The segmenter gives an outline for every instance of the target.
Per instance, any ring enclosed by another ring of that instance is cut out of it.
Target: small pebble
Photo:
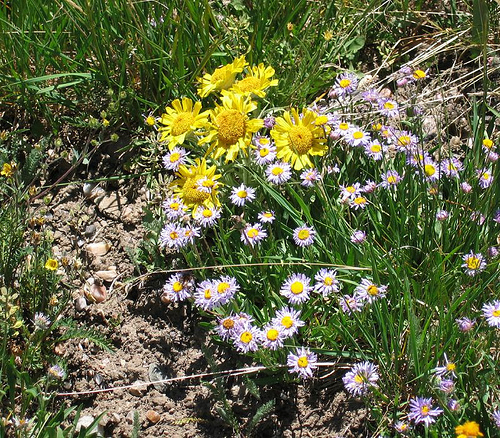
[[[79,312],[83,311],[88,305],[86,300],[85,297],[81,296],[75,300],[75,309]]]
[[[153,410],[148,410],[146,413],[146,418],[153,424],[155,424],[159,422],[161,418],[160,414]]]

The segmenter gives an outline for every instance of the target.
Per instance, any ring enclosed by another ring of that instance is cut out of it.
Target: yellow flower
[[[145,123],[149,126],[154,126],[156,124],[156,120],[154,116],[150,115],[148,115],[145,119]]]
[[[253,134],[263,127],[263,119],[250,119],[248,115],[257,108],[256,104],[248,98],[241,95],[233,94],[227,94],[222,97],[222,105],[216,105],[216,108],[210,111],[210,122],[206,126],[206,136],[199,140],[199,144],[210,143],[207,153],[212,155],[215,160],[226,154],[226,161],[233,161],[237,156],[241,149],[246,155],[246,150],[251,142]]]
[[[16,167],[15,163],[4,163],[0,172],[0,175],[4,176],[8,178],[12,177],[13,176],[16,169]]]
[[[177,174],[178,178],[171,183],[170,186],[187,207],[193,209],[193,214],[198,206],[203,205],[207,207],[219,206],[218,193],[217,187],[220,185],[217,181],[222,175],[216,173],[216,165],[207,168],[207,164],[205,159],[195,159],[195,165],[189,166],[181,165]]]
[[[212,92],[230,88],[233,84],[237,74],[242,72],[247,63],[243,54],[241,57],[237,58],[230,64],[218,68],[211,74],[207,73],[201,78],[197,79],[200,84],[200,86],[197,91],[199,95],[203,98],[207,96]]]
[[[200,128],[206,124],[208,115],[207,111],[200,113],[202,107],[201,102],[195,102],[194,107],[191,99],[184,97],[181,102],[178,98],[171,103],[171,107],[166,107],[166,112],[159,118],[158,123],[162,126],[157,130],[161,133],[160,137],[160,141],[167,141],[170,151],[177,145],[183,144],[186,138],[196,130]]]
[[[232,92],[246,96],[253,94],[259,97],[265,97],[266,93],[263,91],[270,87],[279,85],[277,79],[270,80],[275,73],[275,69],[269,66],[265,68],[263,63],[261,63],[257,66],[253,66],[248,75],[243,79],[237,82],[230,88],[229,92]],[[222,94],[227,94],[227,91],[223,91]]]
[[[57,270],[58,266],[58,261],[50,258],[50,259],[47,260],[45,264],[45,269],[53,271]]]
[[[457,434],[457,438],[473,438],[482,437],[485,435],[479,431],[479,424],[473,421],[468,421],[463,424],[456,427],[454,432]]]
[[[328,30],[323,33],[323,36],[326,41],[330,41],[333,37],[333,33],[329,30]]]
[[[287,27],[288,31],[293,31],[294,27],[294,24],[290,22],[288,24],[287,22]]]
[[[292,109],[291,112],[286,111],[283,116],[276,119],[276,123],[274,127],[271,131],[271,135],[275,142],[277,150],[277,158],[291,163],[296,170],[300,170],[305,167],[315,167],[309,157],[315,155],[323,156],[327,149],[326,140],[324,137],[324,131],[323,127],[316,124],[317,115],[312,111],[308,109],[303,110],[301,116],[296,109]]]

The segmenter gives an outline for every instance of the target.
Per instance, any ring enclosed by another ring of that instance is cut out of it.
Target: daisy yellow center
[[[170,162],[173,163],[177,162],[180,158],[180,154],[177,152],[175,152],[171,154],[170,158]]]
[[[331,286],[333,283],[333,279],[330,277],[325,277],[324,281],[324,285],[329,286]]]
[[[245,331],[240,335],[240,339],[243,343],[247,344],[251,342],[253,338],[253,336],[250,331]]]
[[[304,368],[308,366],[309,362],[307,357],[306,356],[302,356],[298,359],[297,363],[300,368]]]
[[[323,125],[327,123],[328,121],[328,117],[325,115],[321,115],[316,118],[315,123],[317,125]]]
[[[262,157],[264,157],[268,155],[270,151],[269,150],[269,149],[264,147],[259,150],[259,155]]]
[[[259,90],[261,87],[261,82],[258,78],[251,76],[243,79],[235,84],[235,88],[239,91],[244,92],[252,92],[255,90]]]
[[[175,240],[176,239],[179,237],[177,232],[175,231],[171,231],[169,235],[171,239]]]
[[[180,292],[183,288],[182,283],[181,283],[177,281],[175,283],[174,281],[173,287],[172,287],[175,293],[176,292]]]
[[[446,367],[448,371],[454,371],[456,369],[456,365],[453,363],[448,363]]]
[[[347,79],[342,79],[339,83],[340,87],[342,88],[346,88],[351,84],[351,80]]]
[[[349,129],[349,125],[346,123],[344,122],[339,124],[339,128],[340,130],[344,130],[344,131]]]
[[[267,218],[271,218],[274,216],[270,213],[264,213],[263,216]]]
[[[225,282],[222,282],[218,285],[217,290],[219,294],[221,294],[225,293],[230,287],[229,283]]]
[[[500,309],[497,309],[493,311],[492,314],[495,317],[500,317]]]
[[[424,171],[427,176],[433,176],[436,171],[436,167],[431,164],[426,164],[424,167]]]
[[[484,139],[482,143],[483,143],[483,144],[487,149],[491,149],[493,145],[493,142],[489,139]]]
[[[480,262],[479,258],[473,257],[468,257],[466,261],[467,268],[470,269],[474,270],[479,268],[480,264]]]
[[[146,124],[150,126],[156,125],[155,124],[156,122],[154,117],[152,116],[148,116],[146,119]]]
[[[353,138],[357,140],[362,139],[364,135],[363,132],[359,131],[355,131],[353,134]]]
[[[305,230],[300,230],[298,234],[298,238],[301,240],[307,240],[305,239],[309,238],[310,234],[309,230],[303,229]]]
[[[278,330],[274,329],[269,329],[271,330],[268,330],[266,335],[268,340],[274,341],[278,338],[279,334]]]
[[[351,193],[355,193],[356,190],[355,187],[352,186],[348,186],[346,189],[347,192],[353,194]]]
[[[180,207],[180,204],[176,202],[170,204],[170,208],[175,211],[178,211]]]
[[[191,126],[193,125],[194,121],[194,115],[190,112],[180,112],[177,116],[172,123],[171,132],[173,136],[177,136],[185,133],[191,130]]]
[[[356,374],[354,378],[354,381],[359,384],[362,384],[364,381],[363,377],[361,375],[357,374]]]
[[[296,295],[301,293],[304,291],[304,287],[302,283],[298,281],[292,283],[290,287],[291,292]]]
[[[382,125],[379,123],[375,124],[373,124],[372,127],[373,130],[376,131],[380,131],[382,129]]]
[[[391,102],[385,102],[384,104],[384,108],[389,110],[394,109],[394,104]]]
[[[58,266],[58,264],[57,260],[53,259],[48,259],[50,260],[47,260],[45,267],[50,270],[56,270]]]
[[[210,198],[210,194],[200,190],[198,190],[196,186],[198,181],[204,177],[201,174],[196,176],[187,178],[183,186],[182,190],[183,194],[183,198],[188,204],[192,203],[194,204],[198,204],[202,203]]]
[[[245,190],[241,190],[237,192],[237,195],[238,197],[243,199],[247,197],[247,192]]]
[[[377,286],[373,285],[370,285],[367,289],[368,294],[372,296],[374,296],[378,295],[379,292]]]
[[[258,236],[259,232],[256,228],[250,228],[247,232],[247,236],[250,238],[256,238]]]
[[[235,324],[234,321],[235,320],[229,319],[225,319],[222,324],[225,329],[229,330],[233,328]]]
[[[205,218],[209,218],[213,216],[213,212],[209,209],[204,209],[202,214]]]
[[[376,143],[374,144],[372,144],[370,148],[372,152],[377,153],[381,151],[381,145],[380,145]]]
[[[358,205],[361,205],[366,203],[366,198],[362,197],[357,197],[354,199],[354,203]]]
[[[426,77],[426,73],[423,71],[419,69],[418,69],[413,72],[413,77],[416,79],[422,79]]]
[[[425,416],[427,416],[430,410],[430,409],[427,405],[423,405],[425,406],[422,406],[421,410],[421,414]]]
[[[395,176],[391,175],[387,177],[387,182],[390,184],[396,184],[397,182],[397,178]]]
[[[411,138],[408,136],[402,136],[398,138],[399,143],[404,146],[406,146],[410,145],[411,141]]]
[[[282,318],[281,323],[284,327],[288,329],[288,328],[292,327],[293,323],[293,321],[291,317],[290,316],[286,316]]]
[[[204,294],[204,298],[208,300],[212,298],[212,294],[210,289],[205,289]]]
[[[217,116],[216,121],[218,128],[218,137],[221,142],[227,145],[232,145],[245,136],[246,132],[246,123],[245,116],[238,110],[230,109],[232,110],[224,110]]]
[[[267,138],[263,137],[259,139],[259,144],[262,145],[266,145],[270,143],[270,140]]]
[[[490,176],[490,174],[486,172],[482,174],[482,178],[485,180],[489,180]]]
[[[307,128],[303,126],[293,126],[289,132],[289,136],[292,147],[292,149],[301,155],[307,153],[313,146],[313,140],[314,138],[312,132]]]
[[[278,176],[282,174],[283,173],[283,169],[279,167],[275,167],[272,169],[272,173],[274,176]]]

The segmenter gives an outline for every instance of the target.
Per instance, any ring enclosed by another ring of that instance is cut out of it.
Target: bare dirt
[[[165,304],[160,301],[162,283],[167,276],[140,277],[132,256],[139,247],[146,233],[143,224],[143,209],[147,204],[147,194],[142,180],[138,179],[131,182],[109,182],[93,188],[76,183],[51,192],[54,196],[48,205],[40,201],[33,203],[33,211],[46,217],[45,227],[53,233],[55,255],[60,259],[67,257],[77,275],[66,279],[74,292],[67,311],[82,327],[95,329],[110,341],[115,351],[111,353],[105,352],[86,340],[72,340],[58,346],[57,353],[68,363],[68,375],[65,385],[66,392],[80,392],[84,394],[62,396],[57,399],[69,405],[84,405],[80,416],[95,418],[101,415],[99,431],[105,437],[133,437],[134,413],[138,415],[138,437],[220,437],[243,436],[274,437],[343,437],[348,438],[369,436],[365,429],[366,411],[361,403],[347,396],[340,383],[346,368],[322,370],[323,377],[304,383],[266,383],[272,375],[230,376],[197,378],[161,385],[146,385],[103,392],[88,393],[95,390],[132,385],[138,381],[148,383],[152,378],[189,376],[256,365],[248,358],[238,355],[223,345],[214,345],[208,332],[198,324],[204,319],[188,304]],[[273,399],[276,405],[249,434],[248,423],[259,407]],[[97,303],[89,300],[90,278],[99,283],[99,278],[107,292],[104,301]],[[239,432],[222,418],[218,411],[224,396],[234,415]],[[260,401],[247,390],[247,377],[259,379]],[[201,381],[219,385],[223,396],[218,396]],[[161,370],[161,374],[150,374],[150,368],[156,365]],[[210,365],[207,355],[212,355],[217,368]],[[101,244],[96,249],[88,244]]]

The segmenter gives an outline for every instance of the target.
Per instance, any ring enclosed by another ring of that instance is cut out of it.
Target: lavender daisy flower
[[[265,230],[263,230],[262,226],[259,222],[254,224],[247,224],[242,231],[241,236],[241,241],[248,245],[252,246],[252,247],[256,245],[266,238],[267,234]]]
[[[395,144],[396,150],[403,152],[407,152],[412,150],[416,148],[419,140],[417,136],[412,133],[408,131],[397,131],[392,133],[392,138]]]
[[[454,321],[457,323],[458,329],[462,332],[467,332],[471,330],[472,330],[475,325],[476,321],[465,317],[462,318],[458,318]]]
[[[478,180],[479,178],[479,184],[481,188],[485,189],[491,186],[491,185],[493,181],[493,176],[491,170],[484,168],[477,170]]]
[[[255,189],[250,187],[246,187],[243,183],[238,187],[234,187],[231,192],[230,199],[233,204],[237,206],[241,207],[255,199]]]
[[[339,292],[339,282],[336,278],[336,271],[330,269],[322,268],[315,276],[315,281],[314,290],[324,296],[326,296],[334,292],[336,293]]]
[[[303,247],[312,245],[313,244],[316,232],[312,227],[309,227],[304,224],[303,226],[296,228],[293,232],[293,239],[296,245]]]
[[[459,410],[460,409],[460,405],[457,400],[453,399],[449,399],[447,403],[447,407],[451,410],[449,411],[455,412]]]
[[[57,364],[52,366],[48,369],[48,373],[49,377],[53,378],[57,380],[61,380],[64,379],[65,375],[66,375],[64,370],[58,365]]]
[[[484,258],[480,253],[476,254],[472,252],[468,254],[464,255],[462,259],[464,262],[461,266],[465,268],[465,273],[470,276],[474,276],[485,269],[486,265],[486,262]]]
[[[351,313],[356,312],[361,312],[364,303],[356,296],[344,295],[344,296],[340,298],[340,305],[343,312],[350,315]]]
[[[394,423],[394,430],[400,434],[406,434],[409,432],[410,428],[410,424],[408,422],[400,421],[396,421],[398,422]]]
[[[254,158],[257,164],[261,165],[265,165],[273,162],[276,157],[276,146],[272,143],[267,144],[259,144],[254,152]]]
[[[349,372],[348,371],[342,379],[347,392],[354,396],[362,396],[367,394],[371,387],[376,387],[379,378],[378,371],[378,367],[370,362],[366,361],[354,365]]]
[[[401,176],[397,172],[393,170],[390,170],[383,174],[382,175],[382,181],[379,185],[384,188],[390,188],[395,186],[398,185],[401,180]]]
[[[490,151],[486,157],[489,162],[493,163],[497,161],[498,161],[499,155],[498,153],[491,151]]]
[[[492,414],[492,418],[495,423],[495,424],[499,429],[500,427],[500,410],[495,410]]]
[[[382,159],[383,158],[383,154],[387,151],[387,146],[385,145],[379,144],[381,143],[377,140],[373,140],[364,146],[364,151],[367,156],[372,159],[377,161]]]
[[[458,178],[459,176],[459,172],[463,171],[463,166],[461,162],[456,158],[447,158],[449,159],[444,159],[440,164],[440,169],[442,173],[449,177],[454,178]]]
[[[360,185],[361,184],[356,182],[350,185],[344,186],[345,185],[340,185],[341,194],[341,198],[342,202],[346,201],[348,199],[354,199],[355,197],[360,195],[362,190]]]
[[[274,117],[273,116],[269,116],[265,118],[264,119],[264,127],[268,129],[272,129],[274,126],[276,122]]]
[[[173,196],[166,199],[162,204],[163,209],[168,219],[171,221],[177,220],[183,217],[187,208],[181,200],[177,197]]]
[[[340,120],[336,120],[334,124],[333,122],[332,130],[329,135],[332,140],[337,140],[341,138],[345,138],[352,130],[353,126],[348,123],[348,122]]]
[[[440,175],[439,174],[439,166],[430,158],[426,158],[424,159],[423,168],[423,172],[426,180],[429,181],[434,182],[438,180],[439,180]]]
[[[354,210],[363,209],[365,208],[368,202],[368,200],[363,196],[358,196],[353,199],[352,200],[351,198],[350,207],[354,209]]]
[[[167,223],[164,227],[160,233],[159,239],[159,243],[161,247],[166,247],[170,248],[179,249],[185,246],[187,242],[184,235],[184,228],[180,224],[176,223]]]
[[[321,179],[321,176],[317,169],[313,168],[311,169],[307,169],[302,172],[300,176],[302,180],[301,185],[307,187],[313,187],[315,183]]]
[[[289,367],[289,372],[292,373],[292,372],[297,373],[303,378],[311,378],[313,375],[313,370],[318,367],[317,362],[317,358],[316,354],[307,349],[302,347],[296,349],[295,354],[291,352],[287,355],[287,364]]]
[[[493,219],[493,221],[500,224],[500,209],[497,209],[494,214]]]
[[[163,165],[165,169],[173,171],[177,171],[181,165],[185,164],[187,155],[189,154],[185,149],[181,147],[175,146],[172,150],[167,153],[163,158]]]
[[[366,239],[366,234],[364,231],[360,230],[355,230],[351,236],[350,237],[351,242],[357,244],[362,244]]]
[[[436,220],[441,221],[441,222],[447,220],[449,216],[449,212],[443,209],[444,210],[438,210],[436,213]]]
[[[455,382],[451,379],[442,379],[439,384],[439,390],[447,394],[450,394],[455,388]]]
[[[387,286],[379,286],[375,285],[372,281],[366,278],[363,278],[358,286],[354,289],[354,294],[359,300],[367,302],[371,304],[377,300],[385,297],[385,294],[387,290]]]
[[[488,325],[492,327],[500,328],[500,300],[495,300],[490,303],[485,303],[482,308],[483,317],[486,318]]]
[[[35,330],[39,330],[41,331],[46,330],[50,327],[51,321],[49,317],[43,313],[42,312],[38,312],[36,313],[35,313],[33,322],[34,324]]]
[[[219,208],[215,207],[198,206],[193,215],[194,220],[202,227],[207,228],[213,227],[221,217],[221,211]]]
[[[201,229],[200,227],[192,226],[187,226],[182,228],[183,236],[184,234],[184,239],[186,244],[191,243],[189,244],[194,244],[195,240],[195,238],[200,237],[200,233]]]
[[[300,311],[294,309],[290,307],[284,307],[276,312],[276,316],[271,320],[271,324],[280,327],[281,332],[285,338],[293,336],[298,333],[299,328],[305,325],[304,321],[300,320]]]
[[[181,273],[174,273],[166,282],[163,287],[163,294],[167,296],[170,301],[177,302],[182,301],[190,297],[194,288],[193,282],[190,277],[186,276]]]
[[[290,164],[280,161],[269,165],[266,169],[266,176],[268,181],[274,184],[279,185],[284,183],[290,179],[292,174],[291,173],[291,168]]]
[[[240,287],[237,283],[235,278],[227,275],[223,275],[219,279],[213,280],[213,286],[218,295],[217,299],[220,304],[224,304],[231,300],[238,291]]]
[[[407,418],[414,421],[415,424],[423,423],[427,427],[436,421],[436,417],[440,415],[444,411],[439,408],[433,408],[432,404],[433,402],[432,398],[415,397],[409,401],[410,411]]]
[[[280,326],[270,323],[263,328],[261,336],[261,340],[263,347],[268,348],[272,350],[276,350],[283,347],[285,337],[282,330]]]
[[[194,300],[195,305],[205,310],[210,310],[220,305],[219,297],[215,288],[213,280],[205,280],[199,283],[194,294]]]
[[[493,259],[497,257],[499,253],[498,247],[492,246],[490,247],[489,247],[487,251],[488,255],[489,258]]]
[[[418,169],[422,169],[424,167],[424,163],[427,161],[432,160],[430,156],[429,156],[427,152],[418,150],[417,149],[413,149],[409,151],[404,152],[406,153],[406,164],[413,167]]]
[[[274,212],[275,211],[263,211],[258,214],[258,218],[261,223],[273,223],[276,218]]]
[[[399,117],[399,107],[396,101],[389,99],[380,99],[378,103],[380,112],[383,115],[389,118],[394,118]]]
[[[367,102],[372,104],[376,104],[380,98],[380,94],[373,88],[370,88],[362,93],[362,98]]]
[[[300,304],[305,302],[309,299],[312,288],[310,285],[310,279],[303,274],[293,274],[288,277],[281,287],[280,294],[288,298],[291,304]]]
[[[334,90],[337,96],[343,97],[356,91],[358,84],[358,80],[356,76],[352,73],[341,73],[336,79],[336,83],[334,87]]]
[[[371,138],[369,134],[356,127],[351,130],[346,134],[345,139],[348,144],[353,147],[363,147],[367,146],[370,142]]]
[[[204,176],[198,180],[195,185],[195,189],[201,192],[210,194],[214,192],[221,184],[217,181],[211,178],[206,177],[208,176]]]
[[[238,327],[233,336],[232,339],[237,350],[243,353],[246,353],[250,351],[256,351],[259,347],[260,337],[260,333],[258,328],[249,324],[244,327]]]
[[[224,340],[226,341],[230,338],[233,337],[236,329],[237,323],[239,319],[236,315],[231,315],[223,318],[220,318],[219,316],[217,325],[215,328],[216,333]]]
[[[441,377],[445,376],[449,374],[456,378],[456,374],[455,373],[456,367],[455,363],[448,360],[446,353],[444,355],[445,363],[443,366],[437,367],[434,370],[435,375]]]
[[[369,194],[375,192],[375,191],[377,188],[377,183],[373,182],[375,181],[367,180],[362,188],[362,191]]]

